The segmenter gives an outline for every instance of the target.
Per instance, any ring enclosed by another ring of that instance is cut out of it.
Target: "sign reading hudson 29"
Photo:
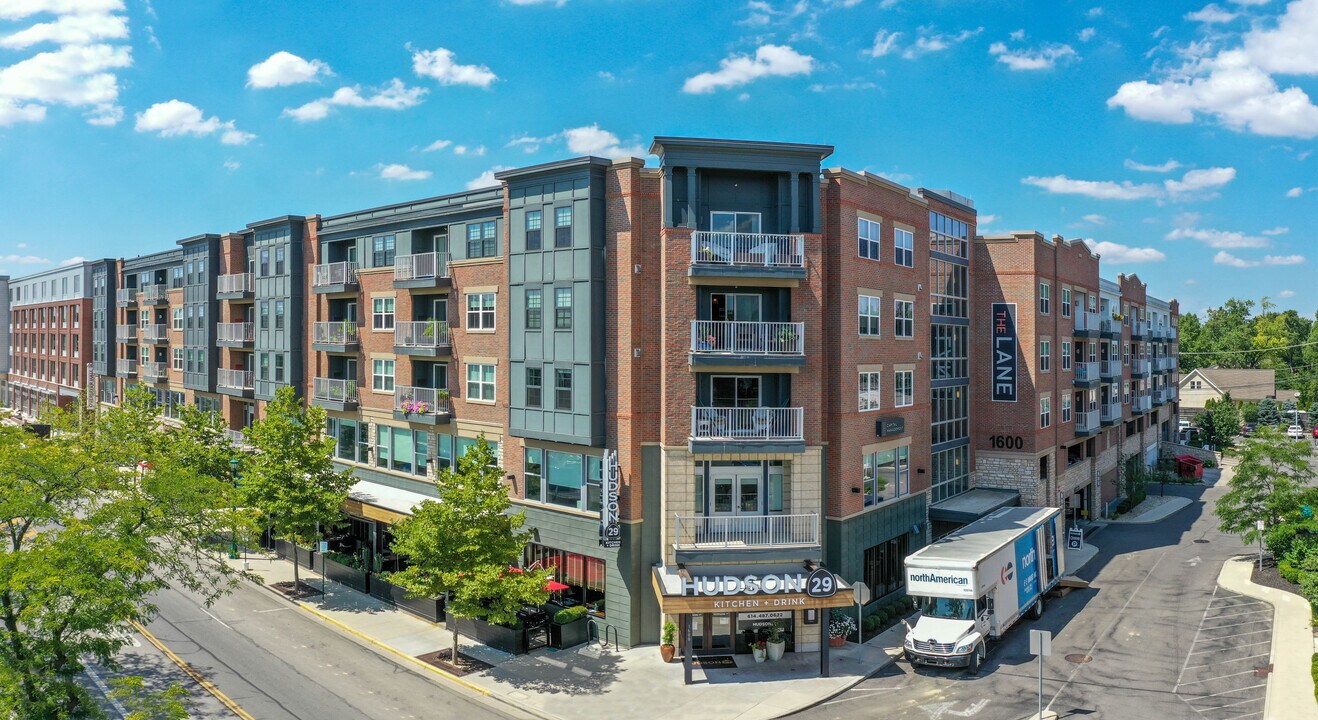
[[[819,568],[810,573],[790,573],[736,576],[731,575],[682,578],[682,595],[694,597],[703,596],[724,596],[727,600],[715,600],[714,605],[715,609],[807,606],[809,598],[829,598],[837,593],[837,581],[833,573],[823,568]]]

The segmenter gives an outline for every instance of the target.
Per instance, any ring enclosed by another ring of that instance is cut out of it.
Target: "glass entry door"
[[[709,495],[711,499],[710,514],[715,516],[762,515],[761,478],[759,473],[749,474],[744,471],[734,472],[736,468],[718,468],[711,472]]]

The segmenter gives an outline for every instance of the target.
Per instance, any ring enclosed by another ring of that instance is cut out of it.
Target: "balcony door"
[[[762,323],[762,296],[755,294],[723,293],[713,293],[710,297],[710,317],[716,324],[712,325],[711,330],[715,338],[714,347],[722,351],[743,352],[754,352],[761,343],[756,342],[757,326],[747,324],[737,325],[726,325],[722,323]]]
[[[716,516],[762,515],[761,478],[762,472],[761,468],[739,467],[715,467],[710,470],[708,495],[710,499],[709,515]]]
[[[710,230],[714,232],[737,233],[748,233],[757,234],[761,233],[761,214],[754,212],[744,212],[712,211],[711,216]]]

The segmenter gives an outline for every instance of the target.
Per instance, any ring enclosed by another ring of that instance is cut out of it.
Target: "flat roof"
[[[915,559],[931,561],[963,561],[985,557],[1022,536],[1046,517],[1060,512],[1059,508],[1019,507],[1004,507],[933,543],[917,551],[907,558],[908,564]]]
[[[1002,507],[1018,505],[1020,501],[1020,492],[1015,490],[986,488],[975,488],[929,506],[930,519],[953,522],[970,523]]]

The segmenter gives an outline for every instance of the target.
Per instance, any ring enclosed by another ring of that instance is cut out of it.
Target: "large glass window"
[[[930,250],[959,258],[966,258],[970,236],[969,225],[953,218],[931,211],[930,216]]]
[[[897,448],[863,455],[863,491],[866,506],[872,505],[909,494],[909,448],[905,446]]]
[[[931,272],[931,281],[930,294],[932,315],[968,319],[968,300],[967,267],[943,260],[932,260],[930,264]]]
[[[881,228],[880,223],[863,218],[858,218],[858,253],[859,257],[875,260],[881,260],[881,242],[880,238]]]
[[[757,234],[761,232],[761,213],[748,212],[713,211],[711,215],[711,230],[715,232],[734,233],[746,233]]]
[[[572,288],[554,288],[555,310],[555,329],[570,329],[572,326]]]
[[[489,364],[478,364],[472,363],[467,365],[467,399],[474,400],[495,401],[495,365]]]
[[[568,587],[554,594],[556,602],[565,606],[584,605],[590,614],[601,617],[605,615],[606,564],[604,560],[556,549],[535,543],[528,543],[524,555],[524,563],[526,567],[542,568],[550,571],[552,579]]]
[[[555,409],[562,410],[572,410],[572,376],[573,374],[571,369],[557,369],[555,372]]]
[[[378,426],[375,452],[377,466],[395,471],[422,476],[426,475],[430,452],[430,433],[402,428]],[[344,450],[344,444],[341,436],[339,450]]]
[[[542,210],[531,210],[526,212],[526,248],[528,251],[533,250],[540,250],[542,243]]]
[[[860,372],[858,384],[859,406],[859,411],[870,411],[880,409],[880,396],[881,376],[880,372]]]
[[[895,336],[909,338],[913,337],[914,333],[914,302],[905,300],[897,299],[894,305],[894,314]]]
[[[894,384],[895,407],[907,407],[913,405],[913,371],[895,371]]]
[[[870,589],[875,599],[896,591],[904,585],[905,578],[904,569],[904,559],[907,555],[906,546],[906,535],[902,534],[895,538],[870,547],[865,550],[863,558],[863,577],[866,584]]]
[[[537,408],[541,407],[542,401],[542,372],[541,368],[533,368],[527,367],[526,372],[526,406],[530,408]]]
[[[526,497],[531,500],[568,507],[589,512],[598,512],[601,506],[602,490],[602,458],[595,456],[527,448],[527,474],[534,470],[538,473],[526,480]]]
[[[390,360],[375,359],[372,361],[373,373],[373,390],[393,392],[394,387],[394,380],[395,360]]]
[[[931,502],[937,502],[966,491],[968,487],[969,476],[968,447],[965,445],[937,452],[932,455],[932,469]]]
[[[529,499],[541,501],[543,488],[543,449],[527,447],[525,451],[524,472],[524,496]]]
[[[571,247],[572,243],[572,222],[573,214],[571,206],[555,208],[555,248]]]
[[[933,380],[943,380],[968,378],[967,333],[967,327],[963,325],[935,324],[931,326],[931,372]]]
[[[486,221],[484,222],[475,222],[467,224],[467,240],[466,249],[468,258],[493,257],[497,255],[497,248],[496,225],[495,221]]]
[[[374,330],[390,330],[394,328],[395,324],[395,298],[372,298],[372,326]]]
[[[372,267],[385,267],[394,265],[395,251],[395,235],[383,236],[372,238]],[[277,261],[276,268],[276,273],[279,273]]]
[[[948,387],[935,387],[930,390],[932,422],[931,443],[936,445],[968,437],[968,387],[959,385]]]

